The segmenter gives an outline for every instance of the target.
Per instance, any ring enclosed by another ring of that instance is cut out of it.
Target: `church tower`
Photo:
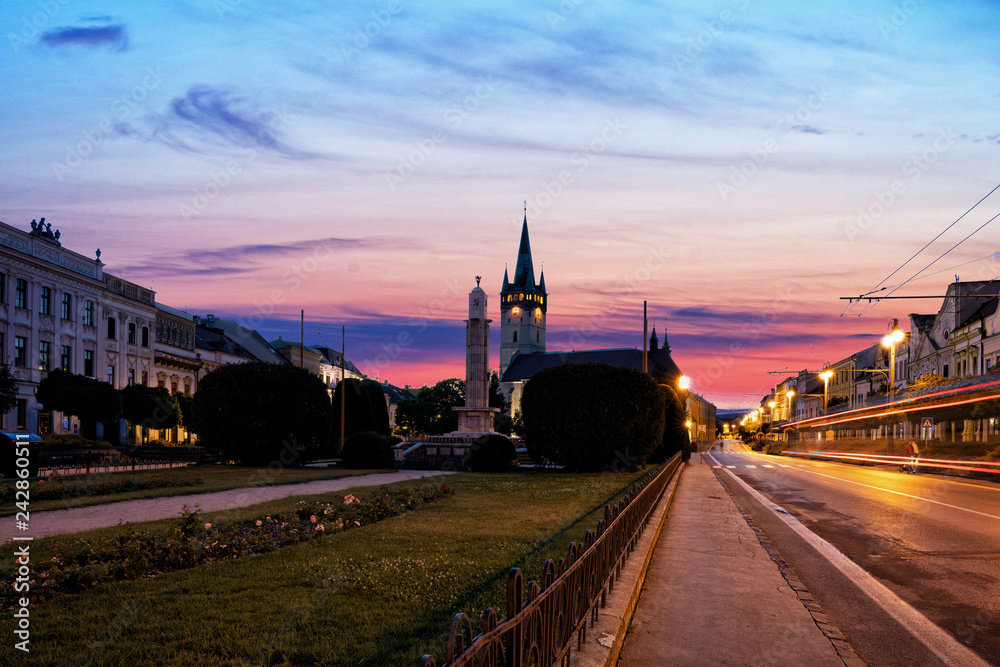
[[[516,353],[545,352],[546,315],[548,303],[543,271],[537,284],[535,282],[526,216],[525,212],[514,276],[511,282],[506,269],[500,301],[501,315],[501,337],[499,370],[501,377]]]

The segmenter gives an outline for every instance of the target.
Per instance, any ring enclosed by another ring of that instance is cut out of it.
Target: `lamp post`
[[[898,328],[898,320],[893,320],[890,331],[882,338],[882,345],[890,349],[889,381],[889,385],[887,393],[887,406],[892,400],[894,392],[895,368],[895,352],[896,344],[903,340],[905,334]],[[894,425],[890,424],[887,436],[887,453],[891,454],[893,450]]]
[[[828,407],[828,386],[830,378],[833,376],[833,371],[827,370],[819,374],[819,377],[823,379],[824,383],[824,394],[823,411],[824,417],[827,413]]]
[[[690,410],[689,391],[691,384],[691,378],[685,375],[681,375],[677,381],[678,387],[683,393],[683,401],[686,416],[690,418]],[[685,423],[689,436],[689,444],[694,444],[694,439],[691,432],[692,421],[688,418]],[[701,457],[701,449],[696,445],[697,451]]]
[[[790,389],[786,393],[788,401],[787,408],[787,417],[789,422],[792,422],[792,399],[795,395],[795,391]],[[790,441],[790,437],[786,438]]]

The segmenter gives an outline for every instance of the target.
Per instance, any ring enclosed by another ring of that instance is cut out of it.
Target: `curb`
[[[633,557],[627,561],[613,591],[608,594],[606,606],[601,611],[595,624],[585,629],[585,641],[572,656],[571,661],[574,666],[597,667],[614,667],[618,661],[640,596],[655,547],[662,532],[671,502],[684,469],[690,463],[684,463],[678,469],[653,512],[650,521],[652,530],[645,530],[634,550]],[[628,581],[632,585],[625,591]],[[641,554],[642,558],[635,558]]]

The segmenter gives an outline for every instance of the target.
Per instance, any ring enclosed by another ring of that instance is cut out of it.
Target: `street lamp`
[[[887,406],[892,400],[894,392],[895,370],[895,354],[896,344],[903,340],[905,334],[898,328],[898,320],[894,319],[891,325],[891,329],[882,340],[882,345],[890,349],[889,385],[887,395]],[[887,453],[891,454],[893,450],[894,424],[890,424],[887,436]]]
[[[833,376],[833,371],[827,370],[819,374],[819,377],[823,379],[824,383],[824,391],[823,414],[826,415],[827,413],[828,395],[828,386],[830,378]]]
[[[678,385],[680,389],[684,390],[688,390],[691,385],[691,378],[685,375],[681,375],[678,380]]]

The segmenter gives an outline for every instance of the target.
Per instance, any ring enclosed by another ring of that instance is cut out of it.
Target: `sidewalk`
[[[286,497],[317,494],[356,488],[377,486],[449,473],[432,470],[403,470],[393,473],[354,476],[284,485],[246,487],[208,493],[124,501],[69,509],[30,513],[30,528],[28,532],[15,531],[15,516],[4,517],[2,521],[3,528],[0,532],[0,544],[11,542],[15,534],[38,539],[49,536],[117,525],[119,521],[138,522],[179,517],[184,506],[193,507],[198,503],[203,513],[243,507]]]
[[[624,667],[645,667],[651,665],[762,665],[807,664],[813,667],[845,665],[784,578],[707,462],[701,465],[696,454],[684,471],[651,562],[639,601],[618,664]]]

